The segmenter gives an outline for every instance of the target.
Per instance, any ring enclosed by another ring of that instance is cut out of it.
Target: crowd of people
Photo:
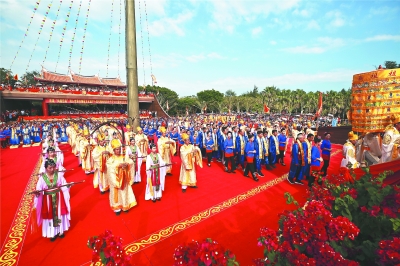
[[[180,157],[179,182],[183,193],[187,193],[187,188],[198,188],[196,171],[201,171],[203,164],[209,167],[221,163],[225,172],[232,174],[240,173],[245,177],[257,181],[278,167],[284,167],[289,172],[288,179],[289,184],[314,186],[320,177],[327,175],[332,149],[330,141],[331,133],[325,132],[322,139],[316,132],[311,121],[288,122],[283,119],[271,120],[248,119],[240,116],[217,115],[192,118],[146,119],[140,120],[140,127],[132,128],[129,120],[111,121],[83,119],[79,120],[23,124],[21,130],[12,125],[10,143],[17,146],[21,140],[25,144],[32,142],[41,142],[43,150],[43,161],[35,193],[36,197],[37,223],[42,225],[42,235],[54,241],[57,236],[61,237],[69,227],[70,219],[69,188],[73,183],[67,183],[64,177],[63,152],[58,148],[59,143],[69,143],[78,163],[86,175],[93,175],[93,186],[102,194],[109,192],[110,209],[117,215],[128,211],[138,203],[131,186],[142,182],[146,183],[145,200],[156,202],[161,201],[163,193],[166,193],[165,182],[166,175],[172,175],[173,161],[174,156]],[[400,117],[392,117],[392,123],[385,132],[381,146],[375,147],[379,140],[379,134],[366,134],[360,137],[349,131],[348,141],[343,145],[343,159],[340,167],[355,168],[363,164],[374,164],[399,159],[400,135]],[[290,166],[286,166],[284,158],[290,153]],[[146,176],[142,178],[140,170],[145,167]],[[381,150],[381,154],[375,154],[377,147]],[[0,134],[5,134],[3,129]]]

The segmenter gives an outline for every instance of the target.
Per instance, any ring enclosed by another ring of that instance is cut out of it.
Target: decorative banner
[[[79,7],[78,9],[76,18],[75,23],[74,32],[71,41],[71,45],[69,53],[69,61],[68,66],[70,69],[71,65],[71,59],[74,45],[75,35],[76,37],[76,32],[78,25],[79,17],[82,4],[82,0],[80,0]]]
[[[52,0],[50,4],[47,6],[47,10],[46,10],[44,18],[42,20],[38,34],[37,40],[36,41],[33,47],[32,52],[28,61],[28,63],[25,72],[29,72],[28,71],[32,57],[34,53],[43,29],[45,23],[53,2],[53,0]]]
[[[127,104],[127,100],[103,100],[85,99],[44,99],[44,102],[47,103],[75,103],[94,104]]]
[[[59,4],[57,12],[56,17],[52,24],[53,24],[51,28],[51,32],[50,32],[48,44],[47,48],[45,52],[45,56],[43,60],[42,65],[44,65],[45,61],[46,61],[48,52],[50,45],[53,34],[55,28],[55,24],[58,18],[59,14],[62,4],[62,0],[60,0],[60,4]]]
[[[320,92],[319,95],[318,107],[317,111],[315,115],[315,118],[318,118],[322,113],[323,100],[322,99],[322,92]]]
[[[91,0],[89,0],[88,5],[86,16],[86,20],[85,21],[83,37],[82,41],[82,45],[80,54],[79,69],[79,73],[81,73],[82,59],[84,49],[84,45],[86,34],[88,22],[89,13],[90,9]]]
[[[383,132],[387,126],[391,123],[390,116],[393,114],[400,114],[400,68],[395,69],[381,69],[374,71],[354,75],[353,78],[351,102],[351,112],[352,127],[353,131],[362,133],[373,132]]]
[[[59,49],[58,56],[55,69],[55,72],[57,72],[57,69],[61,53],[61,50],[63,45],[65,34],[68,24],[70,17],[70,15],[73,3],[73,0],[71,0],[70,4],[65,20],[65,26],[64,26],[61,34],[60,45]]]
[[[122,0],[120,0],[120,7],[119,11],[120,11],[119,23],[118,28],[119,26],[118,47],[118,78],[120,75],[120,58],[121,42],[121,32],[122,16]]]
[[[108,77],[109,64],[110,52],[111,43],[111,39],[113,24],[113,14],[114,4],[114,0],[112,0],[111,8],[111,12],[110,29],[109,38],[108,42],[107,59],[107,64],[106,77]]]
[[[32,21],[39,6],[40,2],[40,0],[38,0],[35,5],[34,8],[34,10],[29,23],[27,27],[26,31],[20,45],[19,46],[17,50],[17,52],[11,64],[10,69],[11,70],[14,63],[24,42],[24,41],[28,34],[30,26],[31,26]]]

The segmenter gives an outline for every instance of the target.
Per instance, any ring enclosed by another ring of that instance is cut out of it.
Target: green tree
[[[146,90],[149,92],[153,92],[156,96],[157,99],[159,103],[166,112],[167,110],[167,102],[170,109],[168,112],[171,116],[177,114],[177,109],[176,109],[178,102],[179,97],[177,93],[174,91],[164,87],[154,86],[147,85]]]
[[[236,96],[236,93],[232,90],[230,89],[226,91],[225,94],[226,97],[232,97]]]
[[[40,74],[40,72],[36,70],[32,71],[29,71],[22,75],[20,79],[23,84],[26,85],[32,85],[36,84],[36,82],[34,78],[35,76],[39,76]]]
[[[3,68],[0,68],[0,82],[3,84],[9,84],[13,87],[16,81],[14,80],[14,76],[11,70]]]
[[[186,96],[188,97],[183,97],[178,99],[176,107],[176,114],[179,116],[186,116],[186,108],[188,108],[189,114],[191,114],[199,112],[201,110],[197,107],[197,103],[198,99],[194,96]]]
[[[399,66],[396,61],[385,61],[384,64],[386,69],[394,69],[400,67],[400,63]]]
[[[197,93],[198,104],[199,103],[201,103],[201,105],[207,105],[207,111],[210,112],[215,111],[217,110],[217,106],[216,103],[221,102],[223,101],[224,95],[224,94],[220,92],[213,89],[211,90],[204,90],[200,92]]]

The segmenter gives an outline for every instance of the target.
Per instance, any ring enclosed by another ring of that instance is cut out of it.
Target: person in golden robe
[[[137,127],[137,133],[135,137],[135,141],[137,146],[138,146],[143,157],[143,162],[145,162],[148,154],[148,141],[147,137],[143,132],[142,128],[141,127]]]
[[[186,133],[182,133],[181,137],[184,142],[180,149],[181,165],[179,181],[182,186],[182,192],[186,192],[187,187],[189,186],[193,188],[197,188],[196,170],[195,165],[196,164],[202,168],[202,159],[201,150],[197,146],[191,145],[189,137]]]
[[[126,147],[126,153],[125,155],[127,159],[131,158],[133,162],[135,167],[134,168],[134,180],[133,184],[140,183],[141,181],[141,169],[142,161],[143,157],[137,145],[136,144],[135,139],[132,137],[130,140],[130,145]]]
[[[341,163],[341,167],[349,168],[347,167],[350,166],[350,168],[358,168],[359,164],[356,159],[356,151],[355,144],[358,140],[358,136],[352,131],[348,133],[348,138],[347,142],[343,145],[343,158]]]
[[[94,173],[94,167],[93,156],[92,152],[94,148],[96,145],[95,141],[92,139],[87,128],[85,128],[83,132],[83,137],[80,139],[79,144],[79,153],[81,160],[82,164],[82,168],[85,172],[87,175],[91,173]]]
[[[128,123],[126,126],[127,131],[124,133],[125,137],[125,145],[129,146],[130,144],[130,139],[135,137],[135,133],[134,133],[132,128]]]
[[[399,159],[400,157],[400,117],[399,115],[391,115],[391,122],[393,123],[386,127],[384,137],[383,135],[382,144],[381,150],[382,152],[382,156],[380,162],[383,163]]]
[[[98,187],[102,195],[103,194],[109,190],[109,184],[107,174],[107,166],[106,164],[108,159],[111,155],[109,151],[107,151],[107,144],[105,140],[105,136],[101,133],[97,135],[98,143],[98,145],[94,148],[92,153],[93,157],[94,165],[94,173],[93,182],[94,188]]]
[[[159,153],[166,164],[172,164],[172,158],[176,151],[176,142],[174,141],[169,137],[167,135],[165,127],[161,127],[159,131],[163,134],[162,135],[158,140],[157,144]],[[168,175],[172,175],[172,165],[167,167],[166,168],[166,174]]]
[[[121,211],[127,212],[133,207],[137,205],[136,199],[131,186],[133,182],[133,170],[134,168],[132,159],[126,159],[121,150],[122,146],[120,142],[116,139],[111,140],[111,146],[113,150],[113,154],[107,161],[107,171],[108,179],[110,187],[110,193],[109,200],[111,209],[117,214],[115,215],[120,215]]]

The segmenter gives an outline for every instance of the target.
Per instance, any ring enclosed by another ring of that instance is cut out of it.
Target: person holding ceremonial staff
[[[186,192],[188,186],[195,188],[197,188],[196,170],[195,165],[196,164],[202,168],[202,157],[201,152],[199,148],[191,144],[189,137],[186,133],[182,133],[181,137],[184,141],[184,145],[181,146],[180,151],[180,155],[182,163],[181,166],[179,181],[182,186],[182,192]]]
[[[98,142],[98,144],[93,150],[94,172],[93,182],[94,188],[100,187],[99,188],[100,192],[103,194],[107,191],[109,190],[109,184],[107,174],[107,166],[106,164],[108,159],[111,155],[111,154],[107,149],[107,144],[105,140],[105,136],[103,134],[99,133],[97,136]]]
[[[37,226],[42,225],[42,236],[48,238],[53,242],[58,236],[62,238],[64,237],[64,232],[68,230],[70,226],[70,213],[71,209],[69,200],[70,200],[69,188],[66,186],[60,188],[61,185],[65,185],[66,183],[63,173],[56,170],[56,164],[53,160],[49,159],[44,163],[45,172],[39,175],[39,178],[36,187],[33,213],[36,213],[36,218]],[[31,218],[35,220],[35,217]]]
[[[126,159],[128,160],[129,158],[132,159],[132,160],[134,164],[134,180],[133,184],[135,184],[141,182],[141,175],[140,168],[141,170],[142,161],[143,157],[138,146],[137,147],[136,142],[134,138],[131,138],[130,141],[130,145],[126,147]]]
[[[122,146],[118,138],[111,141],[111,146],[113,150],[113,154],[107,161],[107,172],[109,180],[110,190],[110,197],[109,199],[111,208],[118,216],[121,212],[121,210],[128,212],[130,208],[131,208],[137,205],[136,199],[131,186],[133,182],[134,171],[133,165],[133,161],[130,159],[126,160],[125,156],[123,155],[121,150]]]
[[[167,136],[166,129],[165,127],[161,127],[160,130],[162,134],[162,135],[158,140],[157,142],[158,150],[163,160],[166,164],[171,164],[172,162],[172,158],[176,151],[176,142]],[[168,175],[172,175],[172,165],[170,165],[166,167],[166,174]]]
[[[160,154],[157,153],[157,147],[154,143],[150,144],[151,149],[151,153],[147,156],[146,163],[147,182],[145,194],[145,200],[152,200],[155,204],[156,200],[160,201],[162,196],[162,191],[164,191],[165,183],[166,168],[166,164],[163,160]]]

